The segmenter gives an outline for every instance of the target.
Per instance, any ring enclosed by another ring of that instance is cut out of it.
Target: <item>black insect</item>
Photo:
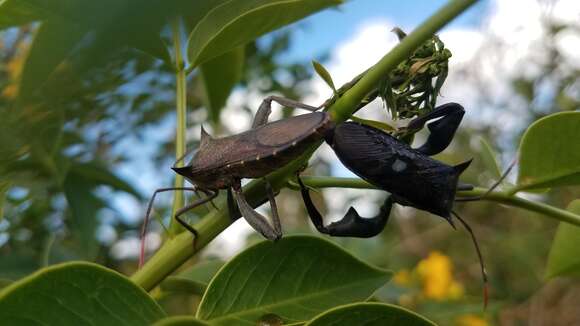
[[[414,119],[406,128],[415,131],[423,128],[426,123],[430,133],[425,144],[417,148],[411,148],[408,144],[377,128],[355,122],[345,122],[328,131],[324,139],[333,149],[340,161],[355,174],[373,185],[390,193],[381,207],[378,216],[371,218],[361,218],[352,206],[342,219],[325,226],[321,215],[313,204],[308,191],[299,177],[301,193],[311,220],[319,232],[335,236],[360,237],[373,237],[383,230],[388,220],[393,203],[409,206],[435,214],[444,218],[455,228],[452,216],[456,217],[469,232],[474,242],[481,265],[484,284],[487,280],[482,256],[475,237],[469,225],[452,210],[458,188],[465,190],[473,189],[468,185],[459,185],[459,176],[471,164],[470,160],[455,166],[445,164],[430,157],[443,151],[451,142],[464,114],[464,108],[456,103],[448,103],[437,108],[424,116]]]

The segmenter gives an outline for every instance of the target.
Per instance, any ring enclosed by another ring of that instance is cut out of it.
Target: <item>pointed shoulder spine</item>
[[[200,143],[200,147],[204,147],[208,145],[212,139],[212,137],[207,133],[202,124],[201,129],[201,134]]]
[[[457,174],[458,175],[459,175],[465,171],[469,166],[473,160],[474,159],[470,159],[453,167]]]

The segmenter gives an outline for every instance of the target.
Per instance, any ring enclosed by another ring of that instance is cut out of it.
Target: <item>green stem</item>
[[[185,154],[186,148],[186,75],[184,69],[184,63],[182,55],[181,38],[180,21],[177,17],[172,23],[172,29],[175,58],[176,82],[176,133],[175,137],[176,153],[175,151],[176,160],[180,158]],[[175,191],[174,196],[171,216],[174,216],[178,209],[184,206],[184,195],[182,191]],[[169,230],[171,236],[178,233],[182,230],[181,226],[171,218]],[[180,175],[176,174],[174,183],[174,187],[183,187],[184,183],[184,178]]]
[[[349,96],[343,96],[338,99],[333,106],[333,116],[336,121],[345,121],[352,113],[352,107],[355,107],[371,90],[375,88],[379,81],[384,75],[392,70],[405,58],[411,56],[414,50],[433,36],[435,32],[440,29],[470,6],[476,2],[476,0],[457,0],[455,1],[449,1],[447,5],[442,8],[406,37],[374,66],[347,92]]]
[[[476,0],[457,0],[450,2],[431,17],[406,37],[390,52],[381,59],[377,64],[370,68],[360,81],[342,95],[328,110],[336,122],[345,121],[353,112],[364,97],[375,88],[380,78],[386,75],[400,63],[410,56],[412,52],[426,41],[438,30],[470,6]],[[199,233],[200,238],[196,240],[196,245],[193,249],[191,234],[183,233],[172,239],[167,240],[162,247],[149,261],[145,266],[131,277],[134,282],[147,290],[151,290],[168,275],[225,229],[231,224],[227,213],[227,205],[222,199],[217,205],[220,210],[210,212],[198,223],[194,226]],[[313,152],[323,142],[321,141],[300,157],[279,170],[266,177],[276,192],[287,184],[287,180],[294,175],[296,171],[305,165]],[[266,194],[264,190],[265,184],[263,180],[254,180],[244,187],[244,192],[248,200],[254,207],[265,200]]]
[[[529,200],[519,197],[511,195],[505,192],[493,191],[480,200],[483,200],[495,202],[535,212],[555,219],[559,221],[568,223],[580,226],[580,216],[569,211],[557,208],[547,204]],[[346,188],[369,189],[376,189],[376,187],[363,180],[356,178],[315,177],[302,177],[304,184],[313,188]],[[461,191],[457,193],[457,197],[471,197],[484,195],[489,189],[477,187],[469,191]],[[288,184],[292,188],[297,187],[293,182]]]

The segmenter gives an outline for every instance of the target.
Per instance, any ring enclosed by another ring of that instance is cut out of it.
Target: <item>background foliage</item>
[[[580,320],[570,300],[580,293],[577,282],[578,262],[573,248],[580,236],[575,225],[559,224],[546,216],[572,222],[572,215],[513,209],[488,201],[458,205],[460,214],[468,218],[482,243],[491,281],[491,305],[485,313],[481,308],[481,282],[476,258],[464,232],[455,232],[439,219],[420,211],[396,211],[384,233],[374,239],[328,239],[352,252],[354,257],[326,241],[289,236],[280,246],[312,242],[315,248],[327,250],[334,263],[343,262],[345,271],[333,270],[313,261],[317,273],[334,273],[325,289],[330,289],[354,274],[361,283],[344,292],[332,292],[319,301],[326,302],[307,314],[295,306],[314,307],[305,297],[308,286],[294,292],[278,284],[260,300],[242,297],[249,292],[225,286],[219,280],[245,259],[249,276],[260,250],[283,250],[262,242],[236,257],[210,281],[224,263],[209,253],[197,254],[149,295],[111,269],[130,276],[136,271],[136,253],[124,254],[129,246],[135,247],[141,221],[127,218],[125,208],[143,210],[148,193],[143,193],[140,172],[149,177],[148,168],[169,185],[173,177],[170,167],[177,146],[174,131],[186,138],[174,109],[182,105],[187,113],[187,148],[196,148],[200,124],[211,125],[212,133],[223,135],[239,131],[228,121],[250,118],[258,99],[273,93],[300,100],[311,92],[306,86],[314,71],[309,62],[289,62],[281,59],[293,41],[293,27],[270,34],[267,41],[257,38],[318,10],[337,5],[339,1],[154,1],[144,6],[134,1],[7,1],[0,3],[0,278],[6,289],[0,293],[0,315],[20,308],[14,303],[32,287],[69,299],[71,309],[91,320],[91,297],[114,300],[86,285],[86,279],[134,298],[135,306],[117,312],[114,317],[140,324],[156,321],[163,316],[190,315],[184,322],[204,324],[191,319],[195,316],[211,323],[217,310],[222,323],[235,318],[277,320],[278,315],[267,316],[267,310],[243,311],[253,299],[258,307],[269,299],[294,298],[297,304],[282,305],[285,319],[324,325],[354,309],[364,315],[400,316],[418,324],[431,323],[398,306],[406,307],[442,324],[507,324],[560,317],[563,324]],[[550,40],[565,32],[578,33],[578,26],[546,22],[550,32],[542,50],[547,58],[536,75],[518,77],[510,82],[509,96],[501,99],[481,97],[481,105],[525,106],[520,130],[505,132],[498,123],[462,126],[453,147],[438,158],[451,163],[474,155],[476,161],[464,175],[464,181],[487,187],[506,166],[495,153],[499,148],[512,158],[520,147],[519,175],[511,191],[534,188],[543,191],[532,196],[533,201],[566,208],[577,215],[579,150],[573,140],[578,138],[578,70],[564,65],[560,51]],[[277,197],[286,234],[313,232],[294,191],[285,190]],[[266,268],[275,267],[297,276],[307,262],[291,256],[285,266],[277,266],[278,259],[262,262]],[[242,112],[221,111],[234,88],[252,95],[243,100]],[[329,175],[333,162],[324,155],[313,158],[308,174]],[[214,291],[231,294],[232,305],[209,309]],[[169,224],[172,206],[162,200],[155,206],[164,224]],[[154,231],[170,243],[176,231],[166,234],[158,225]],[[547,99],[541,89],[548,79],[554,87]],[[133,181],[119,177],[120,168],[136,176]],[[53,266],[17,283],[12,283],[46,266]],[[466,72],[477,82],[477,66]],[[392,274],[365,263],[393,271],[392,281],[382,288]],[[247,276],[248,287],[261,281]],[[356,303],[372,296],[377,303]],[[45,288],[56,281],[64,283],[57,288]],[[55,264],[79,260],[98,264],[79,263]],[[258,237],[250,234],[248,243],[255,243]],[[278,280],[286,285],[298,280]],[[136,315],[151,319],[138,322]],[[539,310],[529,314],[531,304]],[[206,212],[201,209],[195,214],[202,217]],[[310,260],[324,259],[304,254]],[[323,208],[322,196],[316,204]],[[334,296],[344,301],[328,301]],[[554,302],[558,309],[547,309]],[[120,303],[108,301],[112,308]],[[353,192],[352,200],[362,193]],[[313,58],[324,63],[325,57]]]

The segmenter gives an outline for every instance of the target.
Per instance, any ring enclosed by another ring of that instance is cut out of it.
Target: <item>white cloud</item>
[[[511,81],[516,76],[532,77],[538,74],[540,64],[546,60],[540,49],[546,40],[545,20],[551,19],[567,23],[578,23],[580,19],[580,0],[566,0],[554,2],[546,2],[531,0],[504,1],[496,0],[491,3],[488,14],[480,28],[453,27],[446,29],[439,34],[443,41],[453,54],[451,59],[449,76],[440,99],[440,103],[453,101],[461,103],[468,109],[467,122],[496,124],[501,120],[501,127],[511,131],[518,122],[518,110],[526,110],[523,104],[513,108],[493,107],[493,103],[502,103],[498,100],[512,96]],[[330,59],[326,66],[338,87],[375,63],[398,42],[394,34],[389,31],[395,26],[392,22],[385,20],[370,22],[360,26],[352,38],[345,41],[332,50]],[[563,50],[565,58],[572,65],[578,67],[580,60],[580,38],[576,34],[564,33],[556,39],[556,44]],[[345,199],[351,194],[343,189],[339,191],[325,190],[327,204],[331,211],[330,215],[336,218],[350,205]],[[308,101],[312,103],[321,103],[332,94],[329,88],[317,75],[312,82],[312,88],[316,92]],[[372,108],[366,112],[377,118],[384,118],[383,111]],[[484,96],[491,100],[492,106],[482,107],[480,99]],[[322,149],[318,152],[327,159],[333,156],[327,149]],[[344,169],[335,169],[341,176],[348,175]]]

